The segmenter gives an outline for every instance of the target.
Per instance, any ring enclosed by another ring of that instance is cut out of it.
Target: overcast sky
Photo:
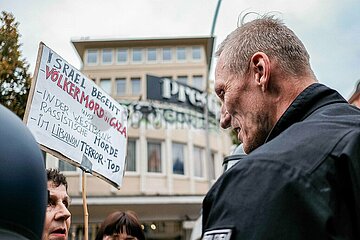
[[[60,0],[0,0],[0,9],[14,13],[16,20],[20,23],[19,30],[21,35],[22,53],[30,65],[30,72],[34,71],[39,43],[41,41],[60,55],[76,68],[80,68],[81,64],[80,59],[72,45],[70,40],[88,37],[95,39],[134,38],[148,37],[205,36],[210,35],[213,18],[218,0]],[[310,54],[312,67],[319,81],[338,90],[347,100],[353,91],[355,84],[360,77],[360,0],[303,0],[299,1],[287,0],[259,0],[255,1],[235,0],[222,0],[215,30],[216,46],[237,26],[238,18],[241,13],[253,11],[258,13],[275,12],[298,36],[304,43]]]

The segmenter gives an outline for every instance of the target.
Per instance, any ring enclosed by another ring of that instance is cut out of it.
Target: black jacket
[[[255,150],[222,175],[209,191],[203,202],[203,239],[217,239],[250,239],[284,239],[288,240],[295,239],[360,239],[360,109],[350,105],[335,91],[320,84],[313,84],[303,91],[295,100],[279,120],[267,138],[266,143]]]

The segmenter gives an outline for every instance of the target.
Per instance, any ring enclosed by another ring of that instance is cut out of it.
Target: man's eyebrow
[[[48,201],[51,199],[57,198],[55,199],[59,198],[55,195],[52,195],[48,189]],[[71,203],[71,197],[67,195],[62,199],[68,202],[69,203]]]

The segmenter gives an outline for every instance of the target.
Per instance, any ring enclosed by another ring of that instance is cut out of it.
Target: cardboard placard
[[[43,150],[48,152],[110,183],[119,189],[121,187],[125,169],[127,137],[127,126],[128,110],[113,99],[97,85],[44,44],[40,42],[38,57],[25,115],[24,120]]]

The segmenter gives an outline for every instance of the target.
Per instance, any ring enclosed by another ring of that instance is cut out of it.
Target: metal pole
[[[211,65],[212,61],[211,61],[213,53],[214,46],[212,46],[212,48],[210,52],[210,58],[208,66],[206,85],[206,101],[204,110],[205,120],[205,128],[206,148],[206,158],[208,165],[208,178],[209,190],[212,185],[212,181],[211,176],[215,168],[211,158],[211,151],[209,129],[209,116],[208,105],[209,99],[208,101],[210,91],[209,89],[210,85],[209,80],[210,82],[210,75]],[[216,22],[221,3],[222,0],[218,0],[217,6],[215,12],[213,19],[210,37],[211,37],[213,41],[214,43],[214,34]]]
[[[215,12],[212,25],[211,32],[211,34],[212,38],[214,36],[214,32],[217,19],[218,14],[222,0],[218,0],[217,6]]]

